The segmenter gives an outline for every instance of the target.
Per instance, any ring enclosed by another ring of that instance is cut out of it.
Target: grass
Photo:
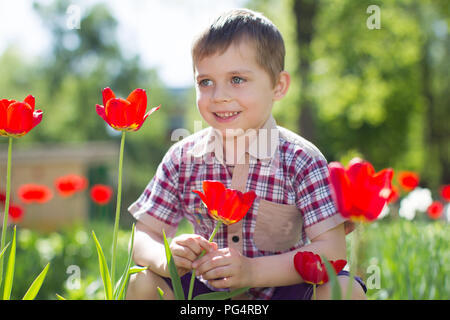
[[[408,221],[401,219],[390,220],[386,218],[361,228],[357,233],[350,234],[346,239],[350,245],[353,235],[358,234],[358,266],[357,273],[366,283],[369,288],[368,299],[450,299],[450,225],[440,221],[430,221],[426,220]],[[85,225],[75,226],[66,230],[45,234],[25,229],[18,228],[17,234],[18,240],[16,270],[12,295],[13,299],[20,298],[29,286],[34,276],[40,272],[47,262],[51,262],[51,266],[37,299],[56,299],[56,292],[69,299],[104,299],[94,241],[90,235],[93,229],[102,243],[108,264],[111,258],[112,234],[113,225],[111,221],[101,220],[94,220]],[[131,227],[119,230],[118,253],[118,268],[117,272],[121,272],[126,262]],[[183,219],[176,234],[193,232],[192,227],[187,221]]]

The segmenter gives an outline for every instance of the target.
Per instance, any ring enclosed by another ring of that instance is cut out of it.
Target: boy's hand
[[[251,258],[245,257],[237,250],[233,248],[226,248],[222,249],[211,251],[193,263],[193,267],[196,271],[196,275],[202,275],[205,280],[209,280],[209,283],[216,288],[240,288],[248,286],[251,286]]]
[[[183,234],[176,237],[170,242],[170,247],[175,264],[177,267],[180,277],[189,272],[193,269],[192,264],[199,256],[204,249],[207,253],[217,249],[217,244],[213,242],[208,242],[208,240],[203,237],[199,235],[193,234]]]

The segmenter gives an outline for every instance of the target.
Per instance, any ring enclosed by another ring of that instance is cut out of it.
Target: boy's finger
[[[218,247],[217,243],[213,242],[205,242],[201,241],[200,244],[201,248],[207,252],[209,252],[214,251],[218,249]]]
[[[203,242],[202,238],[198,238],[190,237],[188,238],[177,240],[177,244],[184,246],[188,248],[195,253],[196,256],[198,256],[202,251],[203,250],[201,244]]]
[[[175,264],[178,268],[182,268],[190,270],[192,270],[192,262],[189,260],[183,257],[178,256],[174,255],[173,257]]]

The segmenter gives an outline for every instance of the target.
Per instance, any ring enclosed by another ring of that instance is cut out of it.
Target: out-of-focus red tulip
[[[411,191],[416,188],[419,184],[420,179],[418,174],[414,172],[410,171],[400,171],[398,175],[398,181],[400,185],[404,190],[408,192]]]
[[[87,186],[87,179],[81,175],[71,174],[70,174],[56,178],[54,183],[56,188],[58,192],[61,196],[68,197],[72,195],[77,192],[84,190]]]
[[[340,214],[344,217],[356,222],[369,222],[374,220],[378,217],[392,192],[392,187],[391,183],[393,174],[393,169],[384,169],[377,173],[369,162],[357,158],[353,158],[350,162],[346,170],[339,162],[332,162],[328,165],[330,173],[330,183],[334,199]]]
[[[24,210],[21,206],[17,205],[10,205],[9,208],[9,212],[8,212],[10,219],[11,217],[12,222],[20,222],[23,218],[24,214]]]
[[[99,205],[105,205],[109,203],[113,194],[113,189],[109,186],[101,184],[97,184],[91,187],[90,194],[92,201],[93,201]]]
[[[147,103],[147,98],[146,91],[140,88],[136,89],[129,95],[127,99],[116,98],[114,92],[108,87],[102,90],[103,101],[103,105],[96,105],[96,110],[99,116],[113,128],[120,131],[138,131],[148,116],[152,113],[160,108],[160,105],[151,109],[146,113]]]
[[[392,186],[391,192],[387,200],[387,203],[392,203],[396,202],[399,198],[399,193],[398,188],[393,185]]]
[[[53,193],[50,188],[44,185],[38,184],[23,184],[18,189],[18,195],[22,202],[29,204],[35,202],[40,204],[45,203],[52,199]]]
[[[251,191],[244,193],[234,189],[227,189],[221,182],[217,181],[205,180],[207,181],[203,181],[203,192],[195,190],[193,192],[200,196],[203,202],[206,206],[211,217],[228,225],[238,222],[245,216],[252,205],[256,197],[255,191]]]
[[[26,134],[37,125],[41,122],[43,113],[42,110],[35,110],[35,99],[32,95],[28,95],[22,103],[15,100],[0,99],[0,135],[5,136],[18,138]]]
[[[438,219],[442,216],[443,210],[444,207],[442,203],[438,201],[434,201],[427,209],[427,213],[430,218],[433,219]]]
[[[445,185],[441,187],[440,193],[442,198],[447,201],[450,201],[450,185]]]
[[[329,278],[326,269],[325,265],[322,260],[320,256],[309,251],[300,251],[295,254],[294,259],[294,266],[297,271],[306,283],[320,285],[328,282]],[[335,261],[329,261],[332,266],[337,274],[344,268],[347,263],[347,260],[337,260]]]

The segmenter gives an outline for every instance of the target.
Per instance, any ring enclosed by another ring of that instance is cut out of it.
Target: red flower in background
[[[8,212],[10,219],[11,217],[12,222],[20,222],[23,218],[24,214],[24,210],[21,206],[17,205],[10,205],[9,208],[9,212]]]
[[[328,165],[330,173],[330,182],[336,204],[341,215],[354,221],[361,221],[368,222],[376,220],[392,193],[392,187],[391,183],[393,174],[393,169],[384,169],[377,173],[371,164],[358,158],[354,158],[350,162],[347,170],[338,162],[332,162]]]
[[[443,205],[442,203],[438,201],[434,201],[428,208],[427,210],[428,216],[432,219],[438,219],[442,216],[443,210]]]
[[[77,192],[84,190],[87,186],[87,179],[80,175],[72,174],[62,176],[55,179],[54,183],[56,188],[58,192],[61,196],[68,197],[72,195]]]
[[[148,116],[152,113],[160,108],[160,106],[152,108],[149,112],[146,113],[147,103],[147,98],[146,91],[139,88],[134,90],[126,99],[116,98],[114,92],[108,87],[102,90],[103,101],[103,105],[96,105],[96,110],[99,116],[113,128],[120,131],[138,131]]]
[[[29,204],[34,202],[42,204],[47,202],[52,199],[53,195],[52,191],[48,187],[44,185],[36,184],[24,184],[18,188],[18,195],[22,202]]]
[[[15,100],[0,99],[0,135],[14,137],[18,138],[26,134],[37,125],[41,122],[43,113],[41,110],[35,110],[35,99],[32,95],[28,95],[22,103]]]
[[[294,266],[297,271],[306,283],[321,285],[319,284],[327,283],[329,279],[325,266],[319,255],[313,253],[308,251],[301,251],[296,253],[294,257]],[[347,263],[347,260],[337,260],[335,261],[329,261],[333,267],[337,274],[344,268]]]
[[[390,194],[387,200],[387,203],[392,203],[396,202],[399,198],[399,193],[398,188],[392,185],[391,193]]]
[[[447,201],[450,201],[450,185],[445,185],[443,186],[442,186],[440,191],[441,191],[440,193],[442,198]]]
[[[413,190],[414,189],[419,185],[419,181],[420,179],[418,174],[414,172],[410,171],[400,171],[398,175],[398,181],[400,185],[404,190],[408,192]]]
[[[101,184],[97,184],[92,187],[90,191],[90,195],[92,200],[99,205],[106,205],[110,201],[113,194],[113,189],[109,186]]]
[[[211,217],[228,225],[238,222],[244,217],[252,205],[256,196],[254,191],[243,193],[237,190],[225,188],[225,187],[221,182],[217,181],[205,180],[207,181],[203,181],[203,189],[204,193],[194,190],[193,192],[200,196],[203,202],[209,210],[208,211]]]

